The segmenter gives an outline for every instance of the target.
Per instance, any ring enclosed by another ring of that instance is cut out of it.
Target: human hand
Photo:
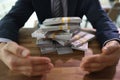
[[[0,57],[1,61],[2,61],[8,66],[11,71],[26,75],[27,76],[36,76],[43,75],[49,73],[52,68],[53,68],[53,64],[51,62],[49,58],[45,57],[34,57],[30,56],[30,51],[27,49],[21,46],[14,42],[9,42],[7,43],[1,43],[0,46]]]
[[[100,54],[93,55],[89,56],[87,56],[83,58],[81,63],[80,66],[83,70],[90,72],[99,71],[109,66],[116,65],[119,60],[120,56],[120,44],[116,41],[111,41],[107,43],[102,49],[102,53]],[[94,53],[90,50],[86,51],[86,54],[92,54]]]

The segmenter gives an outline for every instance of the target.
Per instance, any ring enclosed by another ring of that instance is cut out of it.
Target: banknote
[[[70,44],[69,40],[64,40],[56,39],[54,40],[63,46],[65,46],[70,45]]]
[[[48,54],[46,53],[56,52],[56,50],[55,45],[54,45],[52,40],[48,39],[39,39],[41,40],[37,40],[36,43],[37,45],[40,49],[42,54]]]
[[[81,21],[81,18],[79,17],[59,17],[55,18],[52,18],[46,19],[42,22],[44,23],[38,26],[41,26],[31,34],[32,37],[37,39],[36,41],[36,45],[39,47],[42,54],[47,54],[53,52],[57,52],[59,55],[64,54],[68,54],[73,53],[73,49],[78,50],[84,51],[88,49],[88,41],[89,41],[95,37],[96,36],[92,34],[84,31],[81,31],[80,25]]]
[[[68,33],[63,31],[57,32],[59,31],[55,31],[53,32],[49,32],[45,35],[49,38],[62,40],[70,40],[72,36],[72,33]]]
[[[84,51],[88,50],[88,42],[85,43],[78,47],[73,46],[70,48],[77,50]]]
[[[79,32],[70,39],[70,42],[73,42],[83,37],[89,33],[82,31],[81,31]]]
[[[70,33],[63,31],[50,31],[46,33],[43,33],[39,31],[36,32],[36,31],[32,33],[32,37],[39,39],[47,38],[51,39],[55,39],[66,40],[70,40],[72,36],[72,33]]]
[[[59,55],[64,54],[69,54],[73,53],[73,51],[71,47],[58,47],[60,48],[56,48],[57,52]]]
[[[55,41],[55,45],[57,52],[59,55],[64,54],[68,54],[73,53],[73,51],[71,47],[69,46],[63,46],[60,44],[56,42]]]
[[[45,34],[47,33],[42,31],[41,32],[40,28],[36,30],[30,35],[34,38],[41,39],[42,38],[46,38]]]
[[[52,18],[46,19],[43,21],[43,25],[53,25],[57,24],[70,23],[81,23],[81,18],[79,17],[58,17],[56,18]]]
[[[36,40],[36,42],[37,46],[42,47],[51,47],[52,46],[53,48],[54,45],[52,40],[48,39],[38,39],[40,40]]]
[[[80,27],[80,24],[65,24],[63,25],[58,25],[50,26],[40,25],[40,29],[44,32],[52,31],[63,30],[72,30]]]
[[[46,54],[56,52],[56,48],[54,47],[40,47],[41,53],[42,54]]]
[[[78,47],[91,40],[96,37],[94,36],[96,35],[90,34],[92,33],[87,33],[86,35],[77,40],[73,42],[70,43],[75,47]]]

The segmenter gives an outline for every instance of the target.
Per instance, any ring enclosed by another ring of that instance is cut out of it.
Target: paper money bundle
[[[57,17],[59,18],[55,18],[45,19],[47,20],[43,21],[43,25],[51,25],[64,24],[80,24],[81,22],[81,18],[79,17]]]
[[[32,37],[36,38],[37,39],[36,44],[37,44],[39,48],[40,46],[41,53],[45,54],[53,52],[57,52],[59,54],[66,54],[73,53],[73,49],[81,50],[83,51],[87,49],[88,49],[88,45],[87,41],[89,41],[92,37],[93,39],[94,35],[90,37],[89,36],[87,32],[80,31],[80,27],[81,19],[78,17],[57,17],[59,18],[55,18],[45,19],[47,20],[43,21],[43,24],[42,25],[38,25],[41,27],[32,33]],[[88,40],[86,40],[83,42],[84,39],[86,39]],[[72,36],[75,34],[75,35],[73,38]],[[82,39],[83,37],[85,38],[83,39]]]

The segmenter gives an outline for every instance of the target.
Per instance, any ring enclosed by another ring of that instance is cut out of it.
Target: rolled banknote
[[[52,18],[46,19],[43,21],[43,25],[53,25],[57,24],[70,23],[81,23],[81,18],[79,17],[59,17],[57,18]]]
[[[40,25],[40,29],[44,32],[52,31],[63,30],[70,30],[75,29],[80,27],[80,24],[66,24],[62,25],[58,25],[50,26]]]

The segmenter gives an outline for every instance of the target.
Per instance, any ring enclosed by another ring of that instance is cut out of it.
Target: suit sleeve
[[[97,31],[96,34],[97,38],[101,45],[102,46],[105,41],[113,39],[117,39],[115,38],[119,39],[119,35],[116,27],[110,19],[107,14],[101,7],[100,2],[99,4],[99,0],[86,0],[88,1],[88,5],[86,11],[86,15],[89,21],[90,21],[93,26],[93,29],[94,27]]]
[[[31,15],[33,12],[34,11],[32,5],[32,0],[18,0],[15,5],[15,6],[12,7],[12,8],[6,16],[2,19],[1,18],[0,25],[0,37],[2,38],[6,38],[12,40],[16,42],[18,42],[18,34],[19,30],[25,23]]]

